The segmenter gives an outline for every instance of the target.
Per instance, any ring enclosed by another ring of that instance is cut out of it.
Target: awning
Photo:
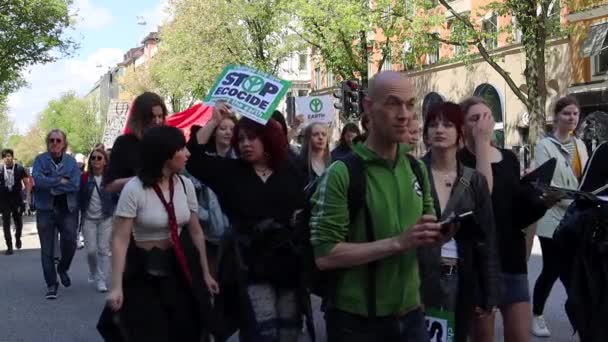
[[[604,45],[608,31],[608,23],[604,23],[597,25],[591,26],[589,29],[588,36],[583,45],[581,53],[582,57],[588,57],[596,55],[600,53]]]

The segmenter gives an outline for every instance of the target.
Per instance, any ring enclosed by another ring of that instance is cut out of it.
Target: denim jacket
[[[38,155],[34,161],[32,175],[34,179],[35,186],[34,191],[34,202],[37,210],[53,210],[53,197],[62,194],[66,194],[68,209],[71,213],[78,209],[78,197],[81,173],[74,158],[70,155],[64,154],[62,161],[57,166],[54,162],[49,152]],[[68,178],[69,182],[65,184],[60,183],[62,178]]]
[[[87,212],[89,208],[90,200],[93,193],[96,189],[95,178],[92,174],[84,173],[81,181],[79,199],[79,203],[82,217],[87,217]],[[113,215],[114,207],[114,203],[113,198],[111,193],[105,191],[103,186],[99,186],[100,195],[102,210],[102,215],[101,219],[107,219]]]

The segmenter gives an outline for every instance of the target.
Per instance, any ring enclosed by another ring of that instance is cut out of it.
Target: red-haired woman
[[[473,312],[491,312],[498,303],[497,283],[500,270],[496,246],[493,215],[490,195],[485,177],[473,169],[463,165],[456,158],[463,132],[464,115],[459,105],[449,102],[445,102],[432,107],[429,111],[422,131],[431,150],[423,159],[428,170],[436,215],[442,220],[470,211],[474,212],[474,219],[464,221],[453,238],[453,233],[446,234],[443,245],[419,249],[419,259],[421,279],[421,292],[425,307],[455,313],[455,342],[466,341]]]
[[[290,242],[292,222],[296,212],[305,205],[303,190],[306,181],[299,177],[294,165],[287,160],[287,146],[286,138],[279,123],[272,119],[264,126],[246,118],[241,118],[235,129],[233,144],[240,158],[235,160],[216,157],[203,153],[211,133],[224,117],[230,115],[230,107],[220,102],[214,109],[213,118],[191,140],[188,146],[192,154],[187,166],[189,173],[211,188],[216,194],[232,225],[231,235],[224,237],[218,274],[222,292],[215,304],[224,307],[227,314],[235,315],[226,321],[237,324],[242,341],[296,341],[301,333],[303,315],[309,300],[300,289],[298,257],[293,253]]]

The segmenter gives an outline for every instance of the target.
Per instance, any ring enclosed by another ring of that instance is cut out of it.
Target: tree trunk
[[[529,134],[527,143],[531,146],[532,159],[534,156],[534,146],[545,130],[546,120],[546,103],[547,99],[546,76],[546,71],[545,67],[546,59],[545,55],[546,45],[546,18],[540,17],[533,23],[537,26],[533,28],[535,35],[524,40],[524,47],[526,58],[526,66],[524,73],[528,90],[528,100],[526,105],[529,113]]]
[[[368,85],[369,76],[368,71],[368,65],[369,61],[368,52],[367,41],[366,36],[367,36],[366,32],[362,30],[360,31],[361,51],[361,71],[360,69],[361,75],[361,84],[363,89],[367,89]]]

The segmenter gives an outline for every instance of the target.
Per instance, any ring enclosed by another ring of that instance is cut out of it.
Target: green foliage
[[[72,1],[68,0],[1,0],[0,5],[0,96],[9,94],[25,84],[20,73],[27,67],[34,64],[52,62],[62,55],[70,54],[77,45],[70,39],[63,36],[65,32],[71,25],[68,8]]]
[[[38,154],[46,151],[44,143],[45,133],[40,129],[38,125],[34,125],[36,126],[31,127],[27,133],[21,137],[15,145],[11,145],[15,153],[15,157],[19,160],[22,165],[27,166],[31,166],[35,158]]]
[[[74,92],[69,92],[64,94],[59,98],[50,101],[45,109],[40,115],[39,122],[40,128],[43,132],[47,132],[53,129],[58,128],[64,131],[67,135],[71,150],[75,153],[80,153],[87,154],[96,143],[100,142],[103,130],[103,124],[97,120],[96,115],[98,111],[94,103],[81,98],[78,98]]]
[[[286,30],[290,17],[285,10],[288,0],[260,0],[256,1],[244,0],[171,0],[170,5],[173,20],[162,28],[160,35],[162,42],[150,68],[151,79],[165,97],[180,98],[190,101],[204,97],[222,68],[229,63],[245,64],[273,74],[277,74],[280,63],[293,53],[301,49],[300,41],[294,34]]]
[[[12,121],[8,115],[8,108],[6,104],[6,100],[0,97],[0,149],[8,145],[8,140],[9,136],[13,134],[14,130],[14,125]]]

